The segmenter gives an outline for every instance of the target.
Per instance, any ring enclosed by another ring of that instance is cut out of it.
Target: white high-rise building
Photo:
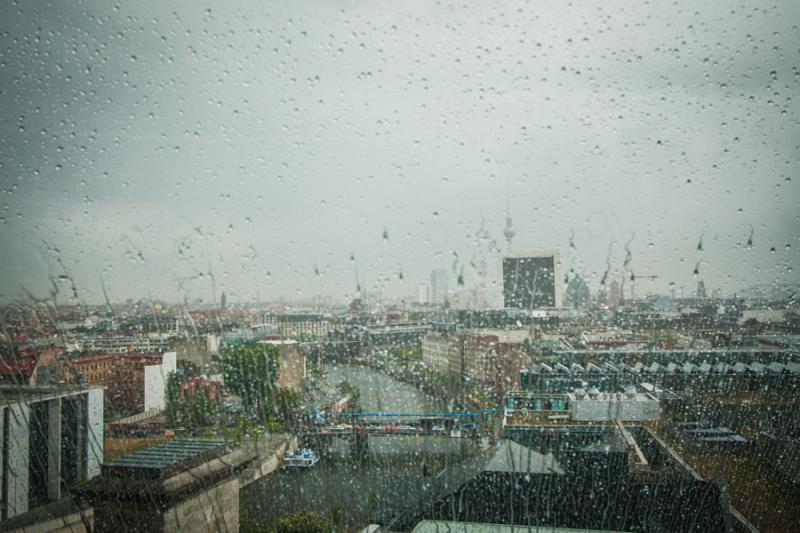
[[[430,302],[440,304],[446,302],[448,291],[448,278],[446,270],[435,270],[431,273],[430,296]]]
[[[430,293],[428,284],[420,283],[418,287],[418,303],[425,304],[429,303],[430,299]]]

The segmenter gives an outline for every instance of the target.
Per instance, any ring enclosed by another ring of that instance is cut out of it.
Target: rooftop
[[[501,472],[510,472],[544,474],[565,474],[552,453],[543,454],[510,440],[505,439],[500,441],[494,449],[493,453],[484,467],[484,471]]]
[[[466,522],[431,520],[423,520],[417,524],[411,533],[527,533],[590,533],[597,530],[545,527],[500,524]],[[616,533],[611,531],[606,531],[606,533]]]
[[[469,335],[484,336],[496,336],[501,343],[521,343],[529,338],[529,331],[526,329],[517,329],[511,330],[487,328],[488,329],[474,329],[464,330],[464,333]]]
[[[65,396],[84,393],[90,390],[97,389],[101,390],[105,387],[99,386],[75,385],[0,385],[0,405],[9,405],[24,402],[34,402],[47,400]]]
[[[577,363],[570,363],[569,366],[561,363],[535,363],[529,371],[534,374],[579,375],[586,373],[592,373],[600,375],[623,374],[735,374],[749,373],[754,374],[800,374],[800,363],[794,362],[783,363],[775,361],[765,363],[757,362],[748,363],[739,362],[732,364],[721,362],[710,364],[706,361],[702,361],[695,364],[688,362],[678,364],[671,362],[662,365],[656,362],[646,365],[640,362],[630,365],[623,362],[613,363],[607,361],[600,364],[588,363],[583,366]]]
[[[199,464],[220,456],[226,452],[225,442],[221,440],[192,440],[176,439],[142,450],[103,464],[102,467],[103,475],[115,477],[159,478],[169,477],[180,471],[190,469]]]

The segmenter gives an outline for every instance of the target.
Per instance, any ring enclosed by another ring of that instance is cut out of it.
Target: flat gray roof
[[[194,439],[175,439],[122,457],[102,464],[102,474],[117,477],[166,478],[182,470],[187,470],[197,465],[224,454],[226,449],[224,440]]]

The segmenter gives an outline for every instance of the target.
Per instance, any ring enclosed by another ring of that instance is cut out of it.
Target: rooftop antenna
[[[108,295],[107,289],[105,285],[103,276],[102,272],[98,272],[100,280],[102,292],[104,297],[107,313],[113,314],[113,312],[109,296]]]

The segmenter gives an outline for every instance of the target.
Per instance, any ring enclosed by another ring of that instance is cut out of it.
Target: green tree
[[[275,414],[275,405],[274,398],[278,373],[278,363],[279,353],[277,347],[258,344],[248,344],[226,349],[222,355],[222,364],[223,374],[226,386],[233,392],[241,396],[244,409],[251,414],[259,414],[264,422],[270,415]]]
[[[240,414],[239,417],[235,418],[223,427],[222,432],[223,438],[229,443],[235,446],[239,446],[243,442],[248,439],[258,439],[263,431],[262,427],[257,425]]]
[[[166,402],[165,413],[168,425],[171,428],[177,427],[180,408],[180,399],[179,395],[180,387],[180,382],[175,372],[170,372],[167,377],[166,386]]]
[[[219,410],[217,402],[210,397],[208,390],[204,389],[195,392],[191,398],[186,398],[184,405],[184,416],[188,419],[191,426],[197,428],[210,426],[214,424]]]
[[[342,530],[344,520],[343,515],[343,511],[342,507],[340,503],[337,502],[332,505],[331,510],[331,519],[334,525],[338,530]]]
[[[240,505],[239,514],[239,529],[240,533],[274,533],[274,529],[265,524],[259,522],[251,518],[245,507]]]
[[[379,493],[375,490],[373,490],[368,493],[367,502],[367,506],[369,514],[374,514],[377,509],[379,501]]]
[[[276,524],[276,533],[331,533],[334,529],[332,523],[324,517],[314,512],[307,511],[303,512],[296,512],[278,520]]]
[[[421,349],[417,348],[410,348],[398,347],[393,350],[393,356],[401,366],[406,367],[410,364],[412,364],[417,361],[421,360]]]
[[[298,410],[300,403],[300,395],[293,390],[285,388],[279,387],[276,392],[275,397],[276,409],[278,418],[282,426],[288,429],[294,419],[294,413]]]
[[[345,380],[336,385],[337,391],[341,396],[345,396],[349,398],[350,408],[354,411],[360,411],[360,402],[361,394],[359,389]]]

